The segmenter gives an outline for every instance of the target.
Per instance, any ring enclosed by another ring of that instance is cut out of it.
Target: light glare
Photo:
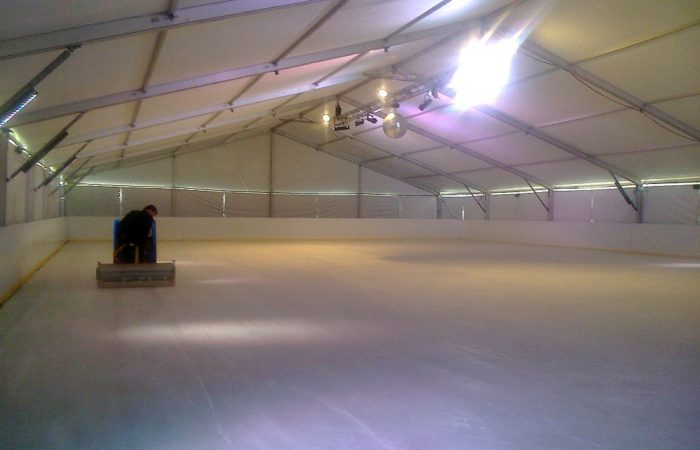
[[[518,47],[518,41],[514,39],[507,39],[492,43],[487,43],[482,40],[473,40],[466,45],[460,53],[459,66],[452,79],[449,86],[457,92],[455,103],[459,106],[465,108],[472,106],[491,103],[496,99],[505,85],[508,81],[512,59]]]

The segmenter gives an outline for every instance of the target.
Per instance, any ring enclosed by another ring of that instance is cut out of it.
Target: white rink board
[[[474,240],[560,246],[683,256],[700,257],[700,227],[691,225],[587,223],[558,222],[506,221],[415,219],[359,219],[245,218],[182,218],[158,217],[158,235],[160,240],[211,240],[256,239],[393,239],[419,238],[470,239]],[[70,240],[111,240],[112,218],[99,217],[67,217]]]

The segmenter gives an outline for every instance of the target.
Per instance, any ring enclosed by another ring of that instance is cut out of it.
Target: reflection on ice
[[[679,262],[675,263],[662,263],[658,264],[658,266],[663,267],[675,268],[694,269],[699,269],[700,267],[700,262]]]
[[[133,342],[168,342],[175,339],[189,343],[224,344],[294,344],[347,341],[357,342],[359,340],[378,337],[382,332],[383,327],[378,324],[373,325],[365,322],[344,320],[323,321],[295,320],[231,320],[233,321],[214,322],[186,323],[172,326],[164,325],[150,325],[126,328],[117,333],[120,338]]]

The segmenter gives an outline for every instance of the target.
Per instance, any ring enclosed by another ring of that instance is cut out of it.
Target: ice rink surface
[[[159,259],[177,261],[177,286],[161,288],[97,289],[95,279],[95,262],[111,260],[110,243],[69,242],[0,311],[0,449],[409,449],[700,449],[700,260],[571,249],[447,240],[407,241],[287,241],[161,242]]]

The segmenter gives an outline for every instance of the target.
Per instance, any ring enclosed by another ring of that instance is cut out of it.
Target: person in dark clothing
[[[148,205],[141,210],[135,210],[131,211],[122,218],[119,224],[119,231],[118,235],[119,241],[114,256],[114,263],[128,263],[145,262],[144,254],[153,249],[153,243],[152,234],[154,217],[158,214],[157,208],[153,205]]]

